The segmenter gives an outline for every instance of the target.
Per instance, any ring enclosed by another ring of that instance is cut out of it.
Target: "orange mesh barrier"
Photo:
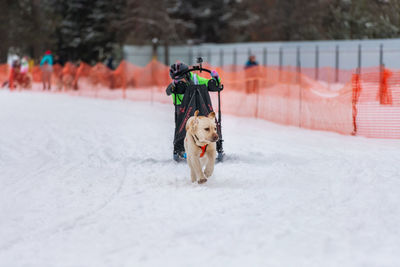
[[[8,64],[0,64],[0,84],[3,85],[3,83],[7,81],[8,79],[8,73],[9,69]]]
[[[53,67],[52,80],[54,85],[55,83],[57,87],[57,89],[61,89],[62,87],[62,79],[63,67],[61,65],[57,64],[56,63]]]
[[[309,68],[296,69],[296,67],[260,66],[245,69],[241,66],[231,65],[214,68],[204,63],[205,68],[214,69],[219,73],[224,85],[224,90],[221,94],[221,107],[224,114],[259,118],[282,124],[303,127],[308,129],[332,131],[343,134],[355,134],[369,137],[386,138],[400,138],[400,72],[377,67],[362,69],[360,74],[356,74],[356,70],[338,70],[326,67],[317,69]],[[116,70],[110,70],[101,63],[91,66],[82,62],[77,66],[69,62],[64,66],[54,65],[52,78],[53,90],[66,92],[76,95],[107,98],[124,98],[136,101],[154,101],[172,104],[171,98],[165,95],[165,88],[170,82],[169,67],[153,59],[148,65],[141,67],[122,61]],[[31,76],[36,83],[41,82],[41,68],[36,65],[32,70]],[[0,81],[8,80],[8,65],[0,65]],[[214,106],[217,107],[217,93],[210,93]],[[197,73],[203,77],[210,78],[208,72]]]
[[[331,91],[321,84],[295,71],[295,68],[284,68],[280,72],[278,67],[263,67],[259,66],[238,72],[227,72],[217,67],[226,89],[223,93],[222,108],[223,112],[235,115],[260,118],[286,125],[292,125],[311,129],[332,131],[344,134],[349,134],[353,131],[352,121],[351,96],[352,88],[350,83],[342,86],[341,90]]]
[[[33,82],[42,82],[42,72],[40,66],[34,66],[32,69],[32,74]]]
[[[94,66],[91,69],[89,73],[89,79],[92,85],[109,88],[112,89],[113,87],[112,71],[104,65],[100,63],[99,63]]]
[[[61,75],[61,83],[60,87],[63,87],[68,90],[74,88],[74,81],[77,71],[77,67],[74,65],[68,62],[69,63],[66,63],[62,70]]]
[[[363,73],[360,75],[357,87],[354,88],[357,93],[353,95],[353,103],[355,103],[356,115],[355,121],[357,129],[357,134],[368,137],[387,138],[400,138],[400,71],[391,71],[383,68],[382,71]]]

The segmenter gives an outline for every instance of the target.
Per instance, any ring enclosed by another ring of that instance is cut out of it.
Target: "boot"
[[[178,162],[187,160],[186,159],[186,155],[184,147],[183,140],[174,144],[173,159]]]

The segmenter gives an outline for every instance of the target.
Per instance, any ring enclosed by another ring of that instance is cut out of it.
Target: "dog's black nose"
[[[213,134],[213,139],[214,143],[216,140],[217,142],[219,138],[218,134]]]

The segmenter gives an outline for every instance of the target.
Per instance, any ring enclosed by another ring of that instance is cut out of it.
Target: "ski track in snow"
[[[0,92],[0,267],[27,266],[108,266],[323,266],[400,266],[400,193],[400,140],[369,139],[282,126],[259,120],[233,117],[224,115],[222,123],[227,161],[216,165],[214,174],[205,185],[197,185],[190,182],[188,165],[172,162],[173,105],[117,100],[111,101],[53,94]]]

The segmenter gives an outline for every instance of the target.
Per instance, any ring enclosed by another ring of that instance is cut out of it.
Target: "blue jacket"
[[[248,60],[245,65],[245,69],[250,68],[248,67],[258,66],[258,62],[256,61],[252,61]]]
[[[44,65],[46,63],[50,65],[51,67],[53,64],[53,58],[51,54],[46,54],[48,55],[44,55],[40,63],[40,66]]]

